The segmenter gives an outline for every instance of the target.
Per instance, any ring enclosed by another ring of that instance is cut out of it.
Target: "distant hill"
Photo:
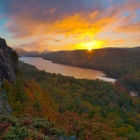
[[[136,51],[140,51],[140,46],[136,47],[130,47],[132,48],[128,47],[107,47],[103,49],[118,49],[129,50]]]
[[[13,48],[17,53],[19,56],[25,56],[27,53],[28,52],[21,48]]]
[[[136,51],[140,51],[140,45],[139,47],[129,48],[123,48],[123,49]]]
[[[35,51],[25,51],[24,49],[20,48],[13,48],[17,53],[19,56],[20,57],[26,57],[24,56],[29,57],[40,57],[48,53],[50,53],[50,51],[47,51],[47,50],[43,52],[39,53],[41,52]]]
[[[134,71],[140,68],[140,61],[139,63],[140,57],[140,52],[138,51],[131,51],[135,49],[134,48],[129,50],[130,49],[109,48],[104,48],[106,49],[99,49],[90,51],[86,50],[65,51],[56,52],[47,54],[42,57],[45,59],[47,59],[52,61],[56,63],[58,63],[75,66],[79,67],[95,69],[104,71],[107,74],[115,78],[119,78],[126,74]]]

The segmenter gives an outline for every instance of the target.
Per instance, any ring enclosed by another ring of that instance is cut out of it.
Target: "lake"
[[[47,72],[59,74],[60,73],[61,75],[68,76],[73,76],[74,78],[81,79],[89,79],[93,80],[98,79],[105,81],[114,83],[117,80],[115,79],[106,77],[105,73],[101,72],[103,71],[94,70],[90,69],[82,68],[71,66],[60,64],[52,63],[52,61],[46,60],[42,58],[38,57],[22,57],[18,59],[28,64],[33,65],[40,70],[45,70]]]

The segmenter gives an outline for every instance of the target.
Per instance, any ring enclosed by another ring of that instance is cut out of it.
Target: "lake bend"
[[[77,79],[88,79],[92,80],[99,79],[107,82],[111,82],[113,83],[117,80],[112,78],[107,77],[105,73],[101,71],[90,69],[82,68],[71,66],[61,64],[53,63],[52,61],[46,60],[40,57],[20,57],[19,60],[24,62],[25,63],[35,66],[37,69],[41,70],[45,70],[47,72],[58,74],[60,74],[66,76],[71,76]]]

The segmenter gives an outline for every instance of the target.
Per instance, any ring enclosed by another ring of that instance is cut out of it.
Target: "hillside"
[[[24,49],[20,48],[13,48],[17,53],[19,57],[21,57],[28,56],[26,57],[30,56],[28,57],[35,57],[33,56],[37,57],[40,56],[39,52],[35,51],[25,51]]]
[[[17,53],[8,46],[7,45],[5,40],[1,38],[0,39],[0,139],[3,140],[16,140],[14,139],[21,140],[29,139],[46,140],[50,140],[59,139],[59,137],[64,135],[65,131],[60,128],[59,130],[56,126],[54,128],[54,123],[49,121],[47,117],[41,116],[43,117],[37,118],[33,115],[29,117],[30,113],[24,113],[25,107],[30,109],[29,103],[28,105],[29,98],[27,98],[28,92],[24,92],[25,88],[24,84],[26,83],[20,74],[21,73],[21,69],[19,69],[18,57]],[[45,103],[45,107],[49,109],[49,105],[48,107]],[[43,98],[47,98],[45,96],[41,95]],[[35,84],[32,88],[36,88]],[[39,103],[38,105],[40,106],[43,104]],[[40,90],[42,93],[41,89]]]
[[[28,114],[34,118],[47,118],[51,122],[55,122],[54,128],[63,129],[66,133],[63,134],[67,136],[74,136],[79,139],[82,140],[90,138],[91,139],[103,140],[115,139],[126,140],[126,139],[130,140],[134,139],[138,140],[139,136],[140,127],[139,108],[139,98],[134,97],[130,97],[130,95],[124,87],[118,82],[114,85],[110,83],[97,80],[80,80],[65,76],[48,73],[38,70],[33,66],[20,62],[20,68],[22,73],[19,75],[18,82],[18,92],[17,94],[14,92],[16,88],[10,84],[6,83],[3,84],[3,88],[9,93],[9,97],[14,97],[8,99],[13,109],[13,113],[17,116],[21,115]],[[15,100],[13,105],[13,99],[15,97],[18,97],[18,102]],[[10,87],[10,89],[6,87]]]
[[[20,62],[18,64],[19,69],[15,75],[16,80],[12,81],[5,79],[2,83],[0,90],[0,95],[4,91],[7,98],[12,111],[9,115],[0,114],[0,139],[6,140],[8,139],[13,140],[17,139],[22,140],[28,139],[27,140],[33,139],[42,140],[84,140],[112,140],[110,139],[117,140],[138,140],[140,136],[140,98],[135,97],[131,97],[130,94],[124,86],[119,81],[114,84],[98,80],[75,79],[74,77],[63,76],[59,74],[53,74],[38,70],[38,69],[33,66]],[[12,61],[14,65],[18,63],[16,61]],[[1,56],[2,61],[5,56]],[[12,57],[9,62],[14,59]],[[6,52],[5,55],[9,55]]]
[[[55,53],[46,54],[43,58],[50,60],[56,63],[58,63],[75,66],[79,67],[95,69],[103,71],[108,75],[117,79],[127,74],[139,69],[140,67],[140,61],[139,63],[140,57],[140,52],[127,50],[119,49],[108,48],[104,49],[101,49],[89,51],[87,50],[83,50],[67,51],[53,52]]]
[[[46,50],[46,51],[41,52],[35,51],[25,51],[24,49],[20,48],[13,48],[17,53],[19,57],[40,57],[46,54],[51,53],[51,52]]]
[[[140,51],[140,46],[132,48],[123,48],[123,49],[135,51]]]

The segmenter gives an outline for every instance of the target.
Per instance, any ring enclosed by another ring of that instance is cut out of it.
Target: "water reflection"
[[[43,59],[39,57],[21,57],[20,60],[24,62],[35,66],[40,70],[45,70],[47,72],[54,73],[58,74],[59,73],[65,76],[72,76],[76,78],[83,79],[91,79],[96,80],[94,79],[99,79],[110,82],[115,82],[115,79],[109,78],[104,76],[107,76],[101,71],[94,70],[90,69],[81,68],[70,66],[59,64],[53,63],[50,61]]]

